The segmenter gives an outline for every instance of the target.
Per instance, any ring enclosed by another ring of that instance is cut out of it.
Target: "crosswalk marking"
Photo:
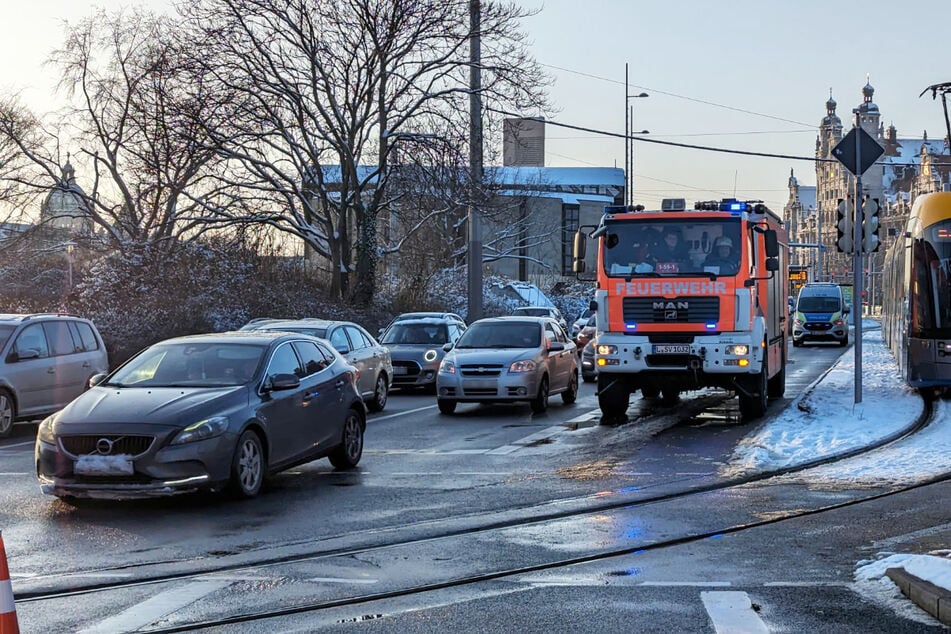
[[[710,591],[701,593],[701,599],[717,633],[722,634],[769,634],[769,630],[753,608],[751,600],[746,592],[736,591]]]
[[[128,632],[135,631],[203,598],[203,597],[227,586],[232,582],[225,580],[211,580],[187,583],[154,596],[90,627],[80,630],[80,634],[111,634],[115,632]]]

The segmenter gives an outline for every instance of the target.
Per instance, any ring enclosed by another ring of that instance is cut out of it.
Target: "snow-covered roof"
[[[502,190],[497,193],[504,196],[523,196],[535,198],[554,198],[561,199],[563,204],[579,204],[582,202],[590,202],[603,203],[607,205],[613,204],[615,199],[611,196],[592,194],[578,194],[559,192],[532,190]]]
[[[487,167],[485,171],[487,181],[491,181],[506,185],[560,185],[589,186],[593,185],[623,187],[624,183],[624,169],[603,167],[543,167],[521,166],[504,166],[502,167]]]
[[[904,164],[911,163],[920,164],[920,155],[922,144],[926,144],[929,150],[935,154],[942,154],[946,151],[943,139],[932,140],[932,139],[925,140],[921,138],[897,138],[898,152],[897,156],[883,156],[879,160],[887,165],[897,163]]]
[[[505,289],[514,293],[528,305],[550,307],[555,305],[536,285],[525,282],[512,282],[504,286]]]

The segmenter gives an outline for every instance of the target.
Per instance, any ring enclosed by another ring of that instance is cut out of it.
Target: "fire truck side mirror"
[[[779,246],[776,231],[772,229],[767,229],[764,234],[765,242],[765,250],[768,258],[774,258],[779,256]],[[767,261],[767,270],[779,270],[777,269],[770,269]]]
[[[765,263],[766,269],[768,271],[778,271],[780,267],[779,266],[779,260],[775,257],[768,257]]]
[[[573,256],[576,261],[583,261],[586,254],[586,236],[580,229],[575,232],[573,244]]]
[[[585,271],[586,263],[584,259],[575,258],[573,261],[573,271],[576,273],[584,273]]]

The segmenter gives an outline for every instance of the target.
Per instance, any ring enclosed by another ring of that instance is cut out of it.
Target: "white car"
[[[511,315],[523,317],[527,316],[538,317],[548,317],[557,321],[565,331],[568,331],[568,325],[566,320],[558,308],[551,306],[527,306],[515,308]]]

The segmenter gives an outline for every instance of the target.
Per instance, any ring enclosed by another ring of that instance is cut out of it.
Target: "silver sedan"
[[[575,345],[556,320],[544,317],[508,317],[480,319],[473,323],[454,345],[446,344],[447,354],[441,363],[437,377],[437,403],[442,414],[452,414],[459,402],[530,402],[533,412],[540,413],[547,409],[550,394],[560,394],[565,404],[575,403],[578,391],[578,358]]]

